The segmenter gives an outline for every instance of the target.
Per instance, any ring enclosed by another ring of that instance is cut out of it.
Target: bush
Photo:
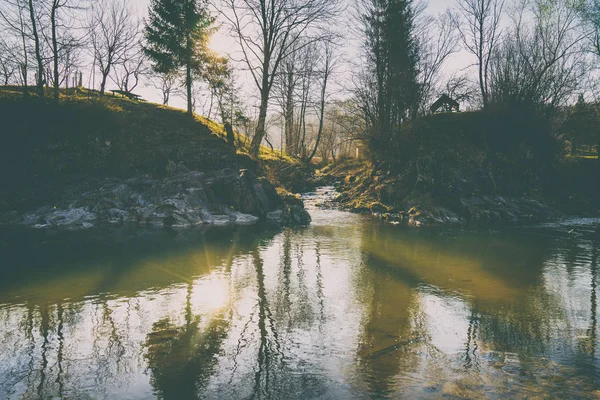
[[[552,115],[549,110],[530,108],[522,106],[504,106],[490,109],[485,111],[484,126],[486,133],[486,141],[492,151],[500,153],[509,158],[517,161],[522,160],[527,160],[539,165],[546,166],[558,160],[564,154],[564,147],[558,139],[553,124]]]

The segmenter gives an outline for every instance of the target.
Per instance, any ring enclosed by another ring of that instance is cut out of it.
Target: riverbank
[[[550,221],[571,216],[600,216],[600,201],[595,183],[596,160],[571,161],[561,166],[552,182],[530,186],[515,184],[511,191],[499,190],[499,180],[514,181],[527,171],[510,171],[501,176],[501,172],[493,169],[461,170],[446,166],[452,178],[441,185],[434,175],[435,167],[427,164],[432,158],[423,160],[418,174],[412,174],[410,170],[400,173],[391,171],[384,165],[378,166],[367,160],[348,160],[326,167],[318,172],[318,178],[321,182],[334,185],[340,194],[334,200],[339,207],[357,213],[365,213],[391,223],[417,227],[432,226],[486,226],[531,223]]]
[[[304,174],[310,173],[302,163],[263,147],[258,161],[250,159],[245,152],[246,142],[242,136],[237,137],[237,150],[227,143],[221,126],[202,117],[186,115],[183,111],[165,106],[108,96],[103,97],[84,89],[62,94],[60,102],[31,96],[25,99],[18,88],[0,87],[0,120],[4,121],[1,139],[4,144],[0,152],[0,174],[3,184],[0,190],[0,224],[75,230],[97,226],[130,224],[153,227],[188,227],[202,225],[252,224],[262,221],[280,225],[304,225],[310,223],[310,217],[304,209],[300,196],[290,192],[303,190]]]
[[[322,179],[338,183],[339,203],[345,208],[358,212],[366,212],[388,221],[414,226],[451,225],[469,225],[482,226],[531,223],[575,215],[597,215],[600,211],[600,188],[597,184],[600,168],[599,159],[566,157],[569,144],[565,135],[560,114],[552,116],[531,110],[499,109],[473,112],[445,113],[423,116],[405,124],[395,137],[382,144],[377,142],[378,137],[366,138],[364,160],[349,160],[320,170]]]

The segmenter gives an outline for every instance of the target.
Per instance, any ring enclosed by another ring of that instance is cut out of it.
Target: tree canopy
[[[214,31],[213,27],[214,19],[209,13],[207,3],[202,0],[152,0],[149,9],[149,16],[145,28],[145,35],[146,43],[144,51],[151,61],[154,71],[165,74],[171,74],[183,68],[185,69],[185,83],[187,91],[187,113],[192,113],[193,109],[192,92],[193,74],[201,74],[206,61],[208,49],[207,44],[210,34]]]

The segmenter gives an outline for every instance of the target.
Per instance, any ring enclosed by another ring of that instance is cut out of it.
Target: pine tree
[[[414,13],[411,0],[365,0],[366,7],[363,16],[365,39],[364,47],[367,57],[367,70],[369,75],[363,97],[370,103],[363,106],[371,113],[369,117],[372,131],[371,136],[371,147],[375,152],[386,149],[391,151],[393,142],[403,122],[413,117],[417,108],[418,85],[417,80],[418,48],[414,35]]]
[[[154,72],[165,74],[173,74],[185,68],[185,84],[187,92],[187,112],[191,114],[193,110],[192,93],[193,77],[202,73],[208,51],[207,45],[208,39],[213,31],[214,18],[210,16],[206,0],[152,0],[149,9],[149,17],[146,23],[144,33],[146,41],[143,52],[152,60]]]

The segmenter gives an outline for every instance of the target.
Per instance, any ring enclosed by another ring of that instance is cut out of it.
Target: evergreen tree
[[[146,23],[144,32],[146,41],[144,52],[152,61],[155,72],[163,74],[172,74],[185,68],[185,84],[187,92],[187,111],[191,114],[193,110],[192,94],[193,76],[202,74],[208,51],[207,46],[208,39],[213,30],[214,18],[209,15],[207,3],[203,0],[152,0],[149,9],[149,17]]]
[[[364,47],[367,61],[367,78],[361,101],[369,103],[362,106],[369,113],[367,117],[371,132],[370,138],[372,150],[376,153],[380,151],[393,150],[393,143],[403,122],[413,117],[417,111],[418,91],[417,75],[418,49],[414,34],[414,13],[411,0],[367,0],[363,15],[365,39]]]

